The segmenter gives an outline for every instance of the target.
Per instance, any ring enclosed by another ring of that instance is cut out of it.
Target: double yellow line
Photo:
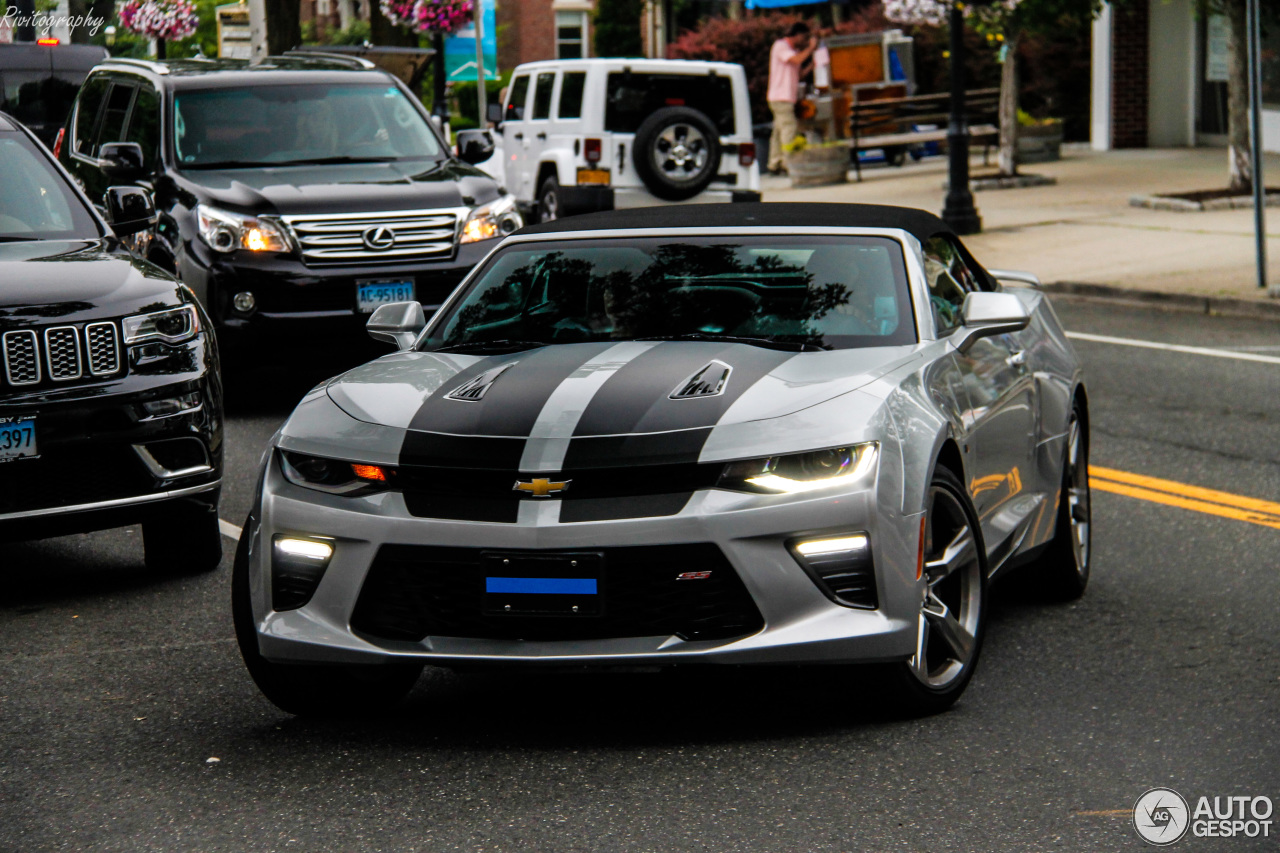
[[[1280,503],[1273,502],[1204,488],[1178,482],[1103,467],[1089,466],[1090,485],[1094,489],[1186,509],[1280,529]]]

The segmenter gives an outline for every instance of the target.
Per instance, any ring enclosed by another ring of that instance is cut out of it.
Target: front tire
[[[938,713],[952,706],[967,687],[977,663],[985,629],[987,581],[987,564],[981,531],[971,499],[958,477],[946,468],[938,467],[930,484],[925,516],[924,585],[918,618],[916,651],[908,661],[887,666],[884,675],[893,708],[906,716],[924,716]]]
[[[1061,490],[1054,538],[1050,542],[1040,566],[1046,591],[1056,599],[1066,601],[1080,598],[1085,591],[1089,580],[1091,564],[1091,495],[1088,477],[1088,438],[1082,408],[1078,402],[1074,405],[1068,429]]]
[[[218,503],[216,493],[211,501],[184,500],[176,501],[142,524],[145,563],[148,571],[175,574],[203,573],[214,570],[220,565],[222,557],[221,533],[217,508]]]
[[[342,718],[365,716],[382,711],[400,701],[411,691],[423,668],[422,664],[411,661],[392,661],[381,664],[355,665],[318,664],[286,664],[269,661],[260,654],[252,610],[249,576],[249,545],[253,536],[253,518],[246,522],[237,550],[232,579],[232,615],[237,641],[247,669],[261,692],[282,711],[299,716]]]

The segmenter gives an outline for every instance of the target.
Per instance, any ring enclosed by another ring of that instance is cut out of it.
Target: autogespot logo
[[[1157,846],[1172,845],[1183,838],[1189,827],[1189,817],[1187,801],[1173,789],[1159,787],[1148,790],[1137,800],[1133,812],[1133,821],[1136,831],[1144,841]]]

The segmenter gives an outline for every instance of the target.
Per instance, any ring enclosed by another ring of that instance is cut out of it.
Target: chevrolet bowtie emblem
[[[536,478],[531,481],[516,481],[513,490],[529,494],[534,497],[545,497],[567,491],[571,485],[572,480],[558,481],[552,481],[547,478]]]

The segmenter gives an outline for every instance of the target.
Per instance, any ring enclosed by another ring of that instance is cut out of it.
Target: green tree
[[[595,55],[603,57],[637,57],[642,55],[643,47],[641,39],[641,16],[643,8],[643,0],[599,0],[594,19],[594,39]]]

